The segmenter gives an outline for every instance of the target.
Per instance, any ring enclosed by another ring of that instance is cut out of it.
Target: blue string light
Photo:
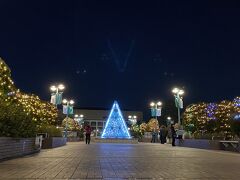
[[[216,120],[215,114],[216,108],[217,110],[217,105],[215,103],[211,103],[207,105],[206,109],[207,117],[211,120]]]
[[[131,138],[125,121],[120,110],[118,103],[115,101],[113,105],[109,116],[105,127],[102,135],[101,138],[127,138],[127,139]]]
[[[240,107],[240,97],[236,97],[233,101],[235,107]]]

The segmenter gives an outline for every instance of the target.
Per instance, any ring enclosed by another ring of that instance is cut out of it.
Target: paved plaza
[[[0,163],[0,179],[86,179],[205,179],[240,179],[240,154],[221,151],[214,151],[197,149],[180,147],[172,147],[168,145],[146,143],[134,144],[108,144],[94,143],[87,145],[82,142],[72,142],[63,147],[41,151],[40,153],[15,159],[4,161]]]

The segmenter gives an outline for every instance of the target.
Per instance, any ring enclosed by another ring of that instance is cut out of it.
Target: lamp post
[[[58,84],[60,85],[53,85],[50,87],[51,93],[52,91],[51,98],[51,103],[57,106],[58,105],[62,103],[62,95],[63,91],[65,88],[66,87],[62,84]]]
[[[152,102],[150,103],[151,111],[151,115],[156,118],[157,121],[157,117],[160,116],[161,116],[161,112],[162,102],[160,101],[156,102]]]
[[[67,138],[67,133],[68,121],[67,123],[68,119],[69,114],[73,114],[73,106],[74,102],[73,100],[69,100],[69,101],[66,99],[64,99],[62,103],[63,103],[63,114],[66,114],[66,118],[65,131],[65,138]]]
[[[178,88],[174,88],[172,91],[174,94],[175,100],[175,104],[178,110],[178,122],[179,126],[181,125],[180,116],[180,109],[184,108],[183,107],[183,102],[182,98],[183,100],[182,95],[184,94],[184,90]]]
[[[77,114],[74,115],[74,120],[78,122],[78,123],[80,127],[84,118],[84,115],[82,114],[79,115]]]
[[[130,124],[135,125],[137,122],[137,116],[135,115],[131,116],[133,115],[129,115],[128,118],[128,120],[132,123]]]

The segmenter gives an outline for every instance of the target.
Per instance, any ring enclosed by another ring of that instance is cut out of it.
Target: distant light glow
[[[103,132],[101,136],[101,138],[124,138],[128,139],[131,138],[131,137],[128,130],[126,123],[122,115],[121,111],[117,102],[116,100],[113,105],[109,116],[105,127]]]
[[[58,86],[59,90],[62,90],[66,87],[62,84],[59,84]]]
[[[57,89],[57,87],[55,86],[51,86],[50,89],[52,91],[56,91]]]
[[[160,106],[162,105],[162,102],[158,101],[160,102],[157,102],[157,105]]]
[[[179,89],[177,88],[175,88],[171,91],[174,93],[178,93],[179,91]]]
[[[155,106],[155,104],[156,103],[152,102],[150,104],[151,107]]]
[[[183,90],[179,90],[179,95],[183,95],[184,93],[184,91]]]
[[[183,95],[184,94],[184,90],[177,88],[175,88],[171,91],[175,94]]]
[[[75,103],[74,102],[73,100],[69,100],[71,101],[69,102],[71,105]]]

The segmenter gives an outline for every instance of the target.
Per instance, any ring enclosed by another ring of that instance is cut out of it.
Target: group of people
[[[175,146],[175,140],[177,136],[176,131],[173,124],[171,124],[171,126],[167,128],[166,126],[162,125],[160,128],[159,133],[155,127],[152,131],[152,136],[151,143],[155,143],[158,139],[158,132],[160,137],[160,139],[159,137],[161,144],[165,144],[167,142],[167,138],[172,141],[172,146]]]
[[[160,128],[159,133],[156,128],[154,128],[152,132],[152,136],[151,143],[155,143],[157,141],[158,137],[158,132],[160,137],[160,140],[161,144],[165,144],[167,142],[167,138],[172,141],[172,146],[175,146],[175,140],[177,136],[177,134],[173,124],[171,124],[171,126],[167,128],[166,126],[162,125]],[[85,133],[85,138],[86,144],[90,144],[91,139],[91,135],[92,129],[90,125],[88,124],[87,124],[84,129]]]

